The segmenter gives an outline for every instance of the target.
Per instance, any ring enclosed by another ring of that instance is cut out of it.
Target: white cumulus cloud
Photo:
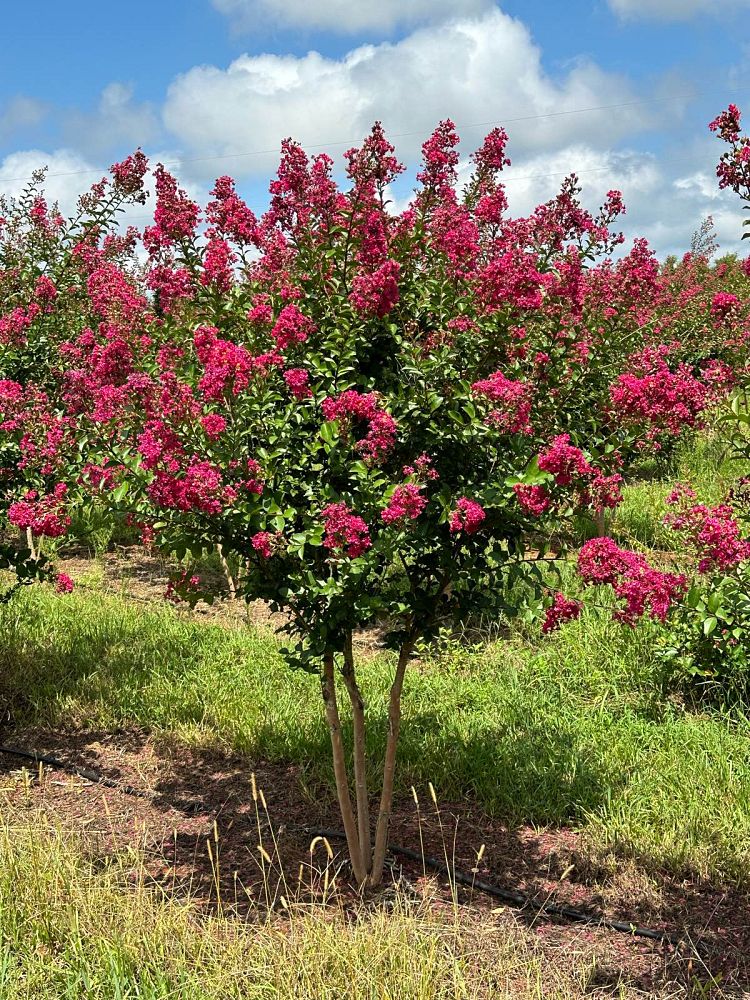
[[[382,0],[376,3],[369,0],[212,0],[213,6],[230,19],[237,30],[251,30],[259,27],[278,27],[325,30],[343,34],[354,34],[364,31],[375,31],[382,35],[388,33],[398,26],[434,22],[478,13],[492,6],[492,0]]]
[[[311,51],[306,56],[242,55],[225,69],[214,66],[197,66],[174,80],[168,91],[163,113],[165,126],[191,154],[236,156],[224,165],[239,175],[267,175],[275,166],[276,154],[281,138],[291,134],[309,148],[324,148],[333,153],[362,138],[377,118],[397,140],[399,153],[408,160],[415,157],[422,142],[441,118],[453,117],[468,144],[477,145],[492,123],[508,123],[513,151],[536,151],[578,140],[604,147],[643,127],[653,113],[654,105],[639,104],[627,79],[584,60],[573,65],[562,76],[550,77],[542,66],[541,54],[525,25],[495,8],[481,16],[419,29],[398,42],[359,46],[336,60]]]

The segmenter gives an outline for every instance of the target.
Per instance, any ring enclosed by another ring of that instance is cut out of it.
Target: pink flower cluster
[[[739,298],[734,294],[723,292],[719,292],[714,295],[710,309],[712,316],[720,320],[725,320],[740,308],[741,303]]]
[[[55,591],[62,594],[72,592],[74,588],[74,582],[68,575],[62,572],[58,572],[55,576]]]
[[[379,318],[385,317],[399,301],[398,277],[402,266],[397,262],[392,260],[387,260],[371,273],[363,273],[355,276],[352,285],[352,291],[349,297],[352,304],[359,314],[365,317],[375,316]]]
[[[716,397],[713,373],[710,381],[697,378],[687,364],[681,362],[671,371],[665,359],[671,349],[665,345],[654,348],[648,348],[631,358],[632,371],[620,375],[610,389],[610,396],[613,408],[620,419],[645,425],[650,437],[664,431],[677,437],[685,427],[695,427],[701,414]]]
[[[71,524],[71,518],[65,513],[64,506],[68,490],[64,483],[58,483],[51,494],[41,496],[34,490],[28,491],[22,499],[11,504],[8,511],[8,521],[22,530],[30,529],[35,536],[58,537],[64,536]]]
[[[684,489],[672,491],[666,502],[682,508],[666,515],[663,521],[674,530],[685,534],[699,560],[698,569],[700,573],[729,570],[746,560],[750,559],[750,542],[742,537],[742,532],[731,507],[724,505],[709,507],[701,504],[684,505],[692,492]]]
[[[280,365],[282,361],[281,355],[275,353],[253,356],[245,347],[219,337],[217,328],[211,327],[200,327],[194,333],[194,343],[196,356],[204,367],[204,373],[199,382],[199,389],[207,400],[217,401],[222,399],[227,391],[236,396],[247,388],[254,374],[264,374],[270,367]]]
[[[151,254],[156,254],[161,248],[170,248],[176,243],[192,239],[195,234],[200,216],[199,208],[178,185],[174,177],[160,163],[154,172],[156,191],[156,207],[154,213],[154,225],[144,230],[144,243]]]
[[[219,293],[227,293],[233,285],[233,272],[232,267],[236,260],[235,256],[226,240],[218,236],[212,236],[209,240],[204,253],[203,272],[201,276],[201,283]]]
[[[347,390],[336,398],[328,397],[322,403],[323,414],[326,421],[337,421],[345,432],[350,421],[364,421],[368,427],[366,436],[358,441],[356,447],[367,459],[376,462],[386,457],[394,445],[396,434],[396,422],[387,412],[380,407],[376,393],[361,394],[354,390]]]
[[[616,619],[632,625],[648,611],[653,618],[664,621],[674,603],[682,598],[687,588],[686,576],[660,571],[652,567],[642,554],[621,549],[610,538],[595,538],[584,544],[578,555],[578,572],[585,583],[593,585],[611,585],[616,596],[625,604],[613,614]]]
[[[206,210],[206,217],[212,228],[217,232],[241,245],[252,245],[258,242],[258,225],[254,213],[236,193],[234,180],[228,176],[223,176],[217,179],[211,194],[214,200],[209,203]]]
[[[120,162],[114,164],[109,168],[114,180],[115,186],[120,194],[145,205],[146,197],[143,187],[144,178],[148,170],[148,161],[144,153],[139,148],[135,153],[130,155]]]
[[[439,474],[433,466],[433,462],[430,456],[425,453],[423,453],[415,459],[413,465],[405,465],[402,470],[404,476],[414,477],[417,481],[424,482],[439,480]]]
[[[581,450],[570,443],[570,434],[563,434],[556,437],[547,449],[539,454],[537,461],[540,470],[552,474],[557,485],[563,487],[574,486],[576,502],[582,506],[597,510],[616,507],[621,501],[622,475],[616,474],[607,476],[592,466]],[[519,483],[513,486],[519,505],[525,512],[538,516],[552,508],[554,499],[546,485],[530,485]]]
[[[750,191],[750,138],[741,135],[741,113],[736,105],[730,104],[727,110],[718,115],[708,126],[711,131],[716,132],[723,141],[730,145],[731,149],[722,155],[716,169],[720,188],[730,188],[746,199]]]
[[[560,592],[555,592],[552,605],[547,608],[541,631],[545,634],[558,629],[562,623],[579,618],[583,608],[582,603],[573,599],[569,599]]]
[[[167,264],[155,264],[149,272],[146,279],[147,287],[158,295],[158,308],[167,315],[172,314],[180,300],[189,300],[193,294],[193,280],[189,271],[183,267],[174,268]]]
[[[368,550],[372,544],[367,525],[363,519],[352,512],[345,503],[337,503],[329,505],[322,510],[321,514],[325,527],[323,542],[324,547],[334,551],[341,550],[351,558],[356,558]]]
[[[164,595],[165,599],[173,603],[178,604],[184,600],[190,601],[199,595],[201,582],[198,575],[191,574],[186,570],[181,575],[171,578],[168,582]]]
[[[271,332],[277,346],[280,351],[286,350],[290,345],[304,342],[316,329],[314,322],[303,314],[295,304],[289,304],[282,309]]]
[[[518,483],[513,485],[513,489],[515,493],[520,507],[528,513],[539,516],[551,507],[551,499],[547,488],[543,485],[530,485]]]
[[[454,533],[464,532],[468,534],[473,534],[477,532],[486,518],[486,512],[479,503],[466,497],[460,497],[457,502],[455,508],[451,513],[449,519],[449,532]]]
[[[24,346],[26,342],[26,333],[36,317],[42,310],[37,303],[32,302],[27,308],[19,307],[14,308],[9,314],[0,317],[0,343],[12,346]]]
[[[270,559],[273,555],[282,546],[282,537],[280,533],[272,533],[265,531],[261,531],[252,536],[250,540],[252,548],[264,559]]]
[[[157,471],[147,489],[150,499],[160,508],[197,512],[213,515],[218,514],[237,498],[237,490],[224,484],[221,470],[209,462],[193,460],[181,475],[175,475],[169,472]]]
[[[287,369],[282,375],[286,384],[293,397],[298,400],[301,400],[313,396],[312,391],[309,387],[309,374],[305,369],[297,368]]]
[[[551,473],[554,477],[556,483],[561,486],[568,486],[576,479],[586,478],[590,475],[592,468],[580,449],[570,444],[570,434],[561,434],[554,439],[548,449],[541,453],[538,458],[538,465],[541,470]]]
[[[493,403],[500,405],[492,409],[488,416],[488,422],[504,433],[516,433],[529,434],[533,431],[529,420],[531,409],[531,388],[529,384],[508,379],[502,372],[497,371],[484,380],[475,382],[472,386],[472,391],[476,394],[485,397]]]
[[[400,526],[409,520],[413,520],[419,517],[427,503],[427,499],[421,494],[422,487],[413,482],[396,487],[387,505],[381,513],[382,520],[387,524],[396,524]]]

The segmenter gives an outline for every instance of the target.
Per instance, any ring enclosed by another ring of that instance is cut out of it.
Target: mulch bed
[[[0,753],[0,790],[9,814],[42,809],[58,824],[83,833],[102,855],[132,844],[145,845],[147,876],[177,896],[189,896],[196,905],[249,920],[283,907],[282,900],[319,901],[325,892],[334,903],[352,911],[392,900],[394,879],[407,894],[426,894],[436,908],[469,907],[472,918],[501,926],[509,921],[527,926],[542,948],[560,960],[596,959],[596,988],[603,991],[625,983],[652,996],[667,983],[719,982],[725,997],[750,989],[750,893],[661,873],[649,875],[631,859],[610,865],[594,862],[582,836],[571,829],[508,828],[463,802],[434,804],[427,795],[417,808],[411,797],[395,804],[391,842],[437,857],[486,881],[527,893],[537,904],[552,901],[684,935],[685,943],[677,948],[588,925],[575,924],[507,906],[477,891],[452,887],[445,877],[424,870],[421,863],[392,859],[390,886],[363,899],[352,884],[340,842],[332,842],[333,862],[320,842],[310,854],[311,835],[301,828],[340,826],[334,805],[325,789],[306,786],[298,768],[161,742],[139,731],[53,733],[40,731],[2,733],[2,743],[40,752],[148,793],[141,798],[50,768],[37,768]]]

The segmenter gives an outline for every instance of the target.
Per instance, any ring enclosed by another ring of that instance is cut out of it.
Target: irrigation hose
[[[677,947],[683,940],[667,931],[638,926],[628,922],[613,920],[600,913],[585,912],[574,908],[549,902],[538,904],[528,895],[520,891],[503,888],[476,877],[475,874],[456,869],[441,860],[404,847],[390,844],[389,851],[393,854],[419,863],[446,876],[455,883],[480,891],[520,909],[533,910],[536,915],[542,914],[656,941]],[[93,783],[119,790],[125,794],[153,801],[154,797],[147,792],[107,777],[95,771],[77,766],[48,755],[8,746],[0,745],[0,753],[24,759],[75,775]],[[311,836],[344,841],[346,836],[339,830],[299,826],[295,828]],[[191,803],[187,807],[189,811],[196,812],[195,806]],[[185,808],[183,803],[178,808]]]

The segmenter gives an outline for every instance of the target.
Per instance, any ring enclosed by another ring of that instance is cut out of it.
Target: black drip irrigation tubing
[[[450,866],[441,860],[401,846],[390,844],[388,849],[393,854],[419,863],[446,876],[455,883],[480,891],[487,895],[501,900],[519,909],[534,910],[536,915],[542,914],[651,940],[677,947],[682,943],[682,939],[666,931],[638,926],[628,922],[612,920],[600,913],[591,913],[549,902],[538,904],[529,896],[517,890],[506,889]],[[153,801],[154,797],[147,792],[107,777],[95,771],[77,766],[48,755],[7,746],[0,746],[0,753],[28,760],[76,775],[93,783],[118,790],[126,794]],[[341,831],[331,829],[300,826],[297,829],[311,836],[342,841],[346,839]],[[196,812],[195,805],[189,804],[188,811]]]
[[[566,906],[548,902],[540,904],[522,892],[503,888],[448,865],[443,861],[411,849],[389,844],[389,851],[393,854],[418,862],[446,876],[455,883],[479,890],[485,894],[502,900],[517,908],[533,910],[538,914],[563,918],[573,922],[597,926],[605,929],[662,942],[677,947],[683,939],[666,931],[638,926],[628,922],[612,920],[599,913],[589,913]],[[308,835],[330,839],[345,840],[345,835],[340,831],[319,828],[301,827]]]

